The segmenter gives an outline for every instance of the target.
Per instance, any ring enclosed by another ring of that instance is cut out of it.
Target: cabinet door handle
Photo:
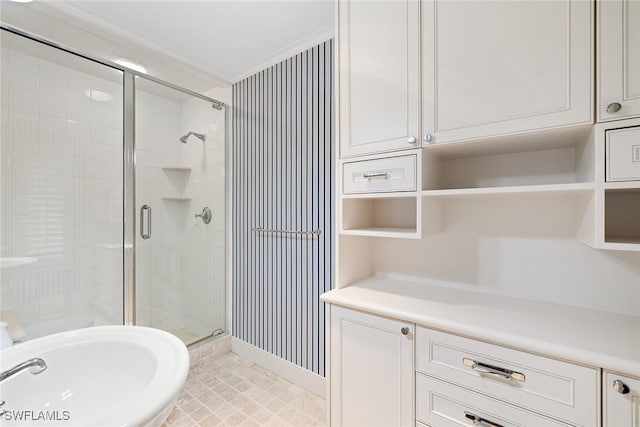
[[[387,172],[372,172],[370,173],[364,173],[363,176],[366,179],[383,178],[387,179]]]
[[[613,383],[613,387],[618,393],[623,394],[628,394],[630,390],[626,384],[620,380],[615,380]]]
[[[463,364],[468,367],[477,372],[497,377],[508,381],[515,380],[522,382],[525,382],[525,374],[517,372],[507,369],[486,364],[467,358],[463,358]]]
[[[606,111],[609,114],[613,114],[617,112],[621,109],[622,105],[621,104],[617,102],[613,102],[608,105]]]
[[[433,138],[432,134],[428,133],[425,133],[423,136],[423,141],[428,143],[432,142]]]
[[[411,144],[415,144],[416,142],[416,137],[412,136],[408,138],[408,143]]]
[[[401,330],[402,335],[406,335],[405,336],[409,334],[409,328],[407,327],[402,327]]]
[[[483,418],[472,413],[468,412],[464,412],[466,418],[472,420],[474,425],[478,425],[488,427],[504,427],[500,424],[498,424]]]

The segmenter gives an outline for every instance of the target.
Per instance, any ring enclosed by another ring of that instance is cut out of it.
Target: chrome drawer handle
[[[469,412],[464,412],[466,418],[472,420],[474,425],[478,425],[488,427],[504,427],[500,424],[495,423],[483,418]]]
[[[387,179],[387,172],[373,172],[371,173],[364,173],[363,176],[366,179],[383,178]]]
[[[467,358],[463,358],[463,364],[477,372],[484,374],[495,376],[508,381],[515,380],[522,382],[525,382],[525,374],[517,372],[511,370],[490,365],[486,364]]]

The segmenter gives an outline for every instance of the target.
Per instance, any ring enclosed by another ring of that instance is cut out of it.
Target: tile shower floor
[[[204,426],[316,426],[325,425],[325,401],[296,385],[233,353],[213,354],[192,360],[190,372],[174,409],[163,426],[173,427]]]

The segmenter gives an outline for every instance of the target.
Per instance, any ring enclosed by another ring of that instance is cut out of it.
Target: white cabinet
[[[416,184],[417,154],[404,156],[392,157],[343,163],[343,194],[349,194],[409,191],[417,191],[417,185]]]
[[[419,2],[415,0],[390,1],[386,2],[339,0],[338,5],[338,73],[339,97],[339,135],[341,156],[345,157],[410,148],[420,145],[419,127],[420,87],[419,57],[420,25]]]
[[[503,402],[485,395],[477,393],[425,375],[417,374],[417,397],[419,402],[416,415],[418,420],[439,427],[454,427],[475,425],[490,427],[570,427],[571,425]]]
[[[414,347],[413,343],[414,325],[407,323],[331,306],[330,349],[330,416],[331,426],[412,426],[414,422],[413,400],[414,382]]]
[[[593,123],[593,2],[580,0],[536,1],[459,1],[433,0],[422,3],[423,144],[469,140],[549,128]]]
[[[598,88],[599,92],[598,103],[598,121],[603,121],[636,116],[640,116],[640,3],[636,0],[608,0],[597,2],[598,8]]]
[[[416,370],[428,376],[440,378],[448,382],[484,395],[563,422],[569,425],[592,426],[598,424],[599,385],[600,373],[599,369],[579,365],[430,329],[418,326],[416,336]],[[477,406],[473,406],[468,399],[464,399],[470,412],[482,417],[487,413],[501,413],[507,416],[508,412],[490,404],[490,399],[479,397]],[[436,410],[418,407],[417,411],[419,420],[439,426],[441,422],[433,422],[431,417]],[[421,403],[430,401],[435,406],[434,398],[426,399],[429,394],[426,390],[437,390],[426,377],[422,380],[424,393]],[[550,422],[545,423],[532,417],[528,425],[558,425]],[[521,413],[524,422],[526,411],[519,410],[514,413]],[[461,411],[455,410],[459,418],[465,419]],[[504,420],[493,420],[502,425]],[[422,412],[426,417],[420,418]],[[480,410],[480,415],[474,410]]]
[[[599,123],[596,127],[595,137],[596,149],[596,180],[594,228],[594,241],[588,243],[599,249],[636,251],[640,251],[640,182],[640,117],[622,120]]]
[[[640,379],[621,375],[605,371],[603,378],[604,382],[603,386],[604,390],[603,397],[603,411],[604,427],[640,427]]]
[[[628,127],[606,131],[605,137],[606,149],[606,181],[610,182],[615,181],[640,181],[640,125],[633,127]]]

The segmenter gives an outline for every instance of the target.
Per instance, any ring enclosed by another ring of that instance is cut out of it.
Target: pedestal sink
[[[0,352],[0,371],[5,371],[25,361],[36,358],[44,360],[47,368],[36,375],[26,369],[0,382],[0,401],[6,401],[0,409],[7,411],[0,418],[2,426],[159,426],[167,418],[186,379],[189,367],[189,357],[185,345],[176,337],[166,332],[151,328],[132,326],[98,326],[50,335],[10,347]]]

